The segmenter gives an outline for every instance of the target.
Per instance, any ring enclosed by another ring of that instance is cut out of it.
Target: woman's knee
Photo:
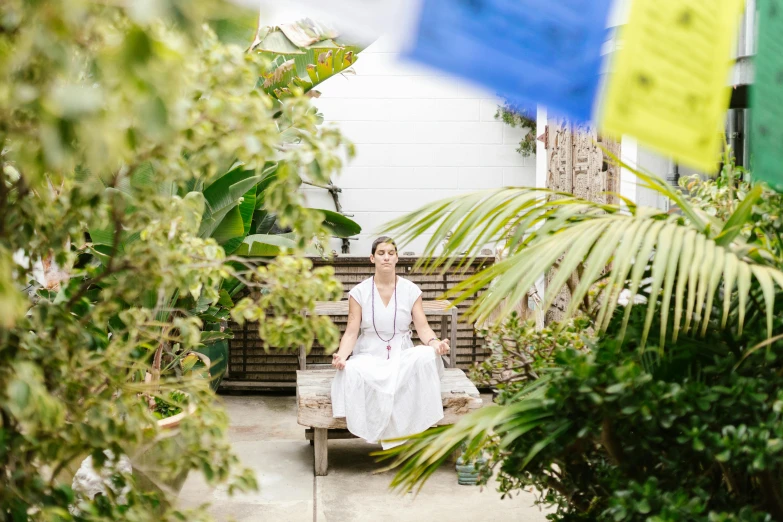
[[[437,355],[434,348],[430,346],[424,346],[417,354],[417,360],[424,362],[431,362],[437,359]]]

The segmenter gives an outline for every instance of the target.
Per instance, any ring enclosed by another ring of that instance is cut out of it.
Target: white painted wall
[[[355,67],[356,75],[335,77],[318,87],[323,96],[313,101],[327,121],[338,126],[348,138],[356,144],[356,156],[334,181],[343,191],[340,197],[344,212],[349,213],[363,228],[361,236],[351,244],[351,254],[367,254],[376,232],[388,221],[438,199],[478,189],[517,185],[535,186],[536,156],[524,158],[514,150],[524,133],[494,119],[498,102],[489,92],[433,70],[400,61],[394,43],[382,37],[361,53]],[[310,206],[335,209],[331,197],[322,189],[305,189]],[[401,251],[422,252],[426,238],[401,247]],[[331,243],[334,250],[340,253],[340,241]]]

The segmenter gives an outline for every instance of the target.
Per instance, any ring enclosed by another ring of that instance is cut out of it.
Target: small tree
[[[338,331],[328,320],[301,311],[314,309],[314,301],[338,298],[341,288],[329,269],[315,269],[301,254],[312,237],[326,237],[322,213],[305,207],[298,189],[301,171],[323,184],[339,166],[344,143],[338,131],[320,127],[315,110],[302,95],[279,102],[254,86],[267,66],[258,54],[221,44],[202,23],[220,3],[171,0],[143,4],[60,0],[41,2],[14,0],[5,3],[0,21],[0,401],[0,515],[13,520],[69,520],[69,506],[76,504],[83,520],[163,520],[203,518],[203,512],[185,515],[172,506],[170,492],[145,490],[133,477],[117,473],[107,493],[91,502],[73,497],[69,472],[88,454],[101,466],[111,457],[157,449],[156,468],[163,480],[194,468],[202,471],[209,483],[229,482],[229,491],[256,487],[250,473],[240,470],[225,438],[226,418],[204,380],[165,371],[202,340],[200,310],[221,300],[220,284],[229,275],[259,289],[259,300],[242,300],[234,311],[235,318],[260,320],[260,334],[276,346],[311,344],[316,336],[326,347],[336,343]],[[201,191],[237,164],[261,174],[270,161],[277,166],[275,180],[265,188],[264,208],[294,232],[291,255],[258,265],[227,256],[219,244],[203,230],[205,216],[215,219],[214,207]],[[168,401],[176,389],[188,414],[174,437],[161,433],[143,395]],[[166,357],[159,386],[151,387],[143,382],[155,353]],[[281,128],[296,129],[297,143],[281,135]]]

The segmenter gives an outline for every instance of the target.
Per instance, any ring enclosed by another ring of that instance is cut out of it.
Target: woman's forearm
[[[430,341],[434,338],[438,338],[434,332],[431,327],[427,326],[421,328],[421,330],[417,329],[417,333],[422,343],[426,345]]]
[[[352,352],[358,339],[358,334],[353,332],[346,331],[342,337],[340,343],[339,348],[337,353],[345,358],[347,358]]]

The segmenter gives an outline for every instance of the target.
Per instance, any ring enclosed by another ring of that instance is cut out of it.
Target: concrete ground
[[[524,522],[545,522],[545,513],[533,504],[533,493],[523,493],[511,499],[501,500],[493,485],[485,488],[458,485],[454,464],[447,464],[432,476],[418,495],[396,493],[389,489],[392,472],[372,473],[380,467],[369,454],[381,448],[357,439],[329,441],[329,475],[324,477],[313,476],[313,449],[304,438],[304,428],[296,423],[295,396],[257,395],[230,395],[222,397],[231,420],[229,436],[236,452],[244,465],[254,470],[260,487],[258,492],[229,497],[224,489],[212,489],[205,485],[200,474],[191,473],[180,495],[180,503],[184,508],[209,502],[210,511],[217,520],[234,520],[246,522],[351,522],[355,521],[392,522],[446,520],[450,522],[495,522],[509,520]]]

